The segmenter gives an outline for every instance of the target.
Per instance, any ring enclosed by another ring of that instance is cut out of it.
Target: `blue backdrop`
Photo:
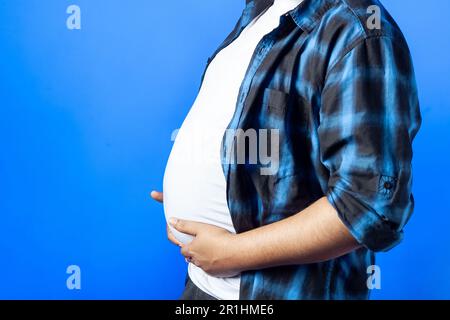
[[[154,188],[160,189],[165,166],[171,147],[170,132],[179,127],[195,98],[206,59],[232,28],[243,7],[244,0],[182,0],[160,1],[136,0],[0,0],[0,298],[99,299],[156,299],[177,298],[182,290],[186,264],[175,247],[167,242],[162,207],[149,199],[148,192]],[[372,298],[450,298],[450,172],[450,57],[450,2],[446,0],[385,1],[386,6],[397,20],[409,41],[415,63],[424,123],[415,144],[414,187],[417,204],[415,214],[405,230],[405,241],[387,254],[377,255],[382,274],[381,290],[373,291]],[[76,3],[81,9],[81,30],[70,30],[66,27],[67,7]],[[81,267],[81,290],[68,290],[66,269],[70,264]]]

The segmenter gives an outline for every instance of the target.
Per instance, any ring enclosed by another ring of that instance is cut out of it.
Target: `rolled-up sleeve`
[[[326,77],[322,95],[319,126],[318,130],[321,160],[329,172],[327,198],[351,233],[360,244],[374,251],[387,251],[402,240],[404,227],[412,213],[414,205],[412,190],[412,142],[420,126],[421,120],[415,80],[411,59],[406,43],[394,41],[388,37],[376,36],[359,42],[339,59],[330,69]]]

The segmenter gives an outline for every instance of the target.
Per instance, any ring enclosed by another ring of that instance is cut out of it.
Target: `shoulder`
[[[330,60],[328,62],[329,66],[334,65],[348,53],[362,44],[370,43],[369,48],[377,48],[373,44],[379,43],[384,44],[388,43],[393,45],[400,53],[409,55],[409,50],[406,41],[402,32],[394,19],[380,1],[376,0],[332,0],[332,5],[325,11],[312,32],[317,37],[317,41],[326,48],[327,54]]]
[[[393,18],[384,6],[377,0],[335,0],[333,6],[324,14],[324,18],[334,25],[335,27],[339,26],[345,32],[353,32],[356,37],[364,38],[376,36],[395,37],[403,38],[402,32]]]

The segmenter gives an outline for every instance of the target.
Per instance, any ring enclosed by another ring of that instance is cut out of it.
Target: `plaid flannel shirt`
[[[414,202],[411,190],[412,142],[420,126],[421,119],[414,73],[408,46],[399,28],[384,7],[376,0],[304,0],[298,7],[281,17],[279,26],[261,40],[255,51],[241,86],[235,112],[228,129],[276,129],[279,133],[279,168],[274,175],[260,175],[262,164],[234,163],[225,159],[229,149],[234,147],[235,140],[223,138],[223,169],[227,183],[227,199],[235,229],[239,233],[278,221],[301,211],[325,195],[362,248],[339,258],[319,263],[284,266],[244,272],[241,277],[240,299],[364,299],[368,297],[367,268],[374,263],[374,251],[387,251],[402,240],[402,230],[412,213]],[[240,35],[245,26],[272,4],[273,0],[249,1],[234,29],[209,60]],[[368,22],[375,4],[380,10],[380,28],[373,28]]]

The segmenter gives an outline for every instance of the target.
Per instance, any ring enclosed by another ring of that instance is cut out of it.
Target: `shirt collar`
[[[303,0],[298,6],[289,12],[289,14],[298,26],[305,32],[310,32],[321,19],[326,12],[333,6],[341,0]],[[244,16],[247,23],[251,21],[274,3],[274,0],[246,0],[246,7],[244,10]]]
[[[243,13],[243,20],[244,18],[243,24],[246,25],[249,23],[258,16],[264,11],[268,8],[273,5],[274,1],[275,0],[246,0],[246,6]]]

